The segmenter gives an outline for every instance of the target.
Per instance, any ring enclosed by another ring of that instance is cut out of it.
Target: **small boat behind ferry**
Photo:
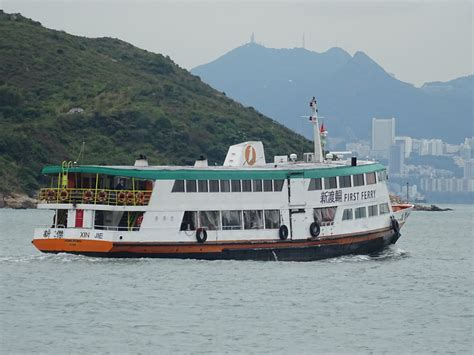
[[[145,157],[140,157],[133,166],[108,166],[63,164],[44,168],[42,172],[50,178],[50,186],[41,190],[38,208],[55,210],[52,226],[35,229],[33,243],[40,251],[48,253],[68,253],[107,257],[137,257],[258,260],[309,261],[351,254],[367,254],[379,251],[399,240],[400,230],[413,208],[411,204],[391,205],[386,183],[387,176],[385,167],[378,163],[354,158],[343,160],[324,153],[321,144],[327,132],[319,127],[316,101],[313,97],[309,119],[314,131],[314,152],[304,154],[303,161],[297,161],[295,154],[274,157],[273,162],[266,163],[263,143],[256,141],[246,142],[230,146],[223,166],[209,166],[204,158],[197,160],[194,166],[149,166]]]

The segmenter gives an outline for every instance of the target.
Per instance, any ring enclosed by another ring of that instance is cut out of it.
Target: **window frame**
[[[231,192],[233,193],[240,192],[238,193],[242,192],[242,187],[241,180],[239,179],[232,179],[230,185],[231,183]],[[237,188],[238,185],[238,190]]]
[[[362,206],[360,207],[356,207],[354,210],[354,216],[356,220],[359,219],[367,218],[367,210],[366,206]],[[358,212],[363,211],[364,211],[363,215],[362,215]]]
[[[197,180],[184,180],[186,181],[185,186],[186,184],[186,193],[193,193],[197,192]],[[194,191],[192,191],[187,188],[190,186],[194,186]]]
[[[231,180],[218,180],[220,181],[219,186],[220,184],[220,192],[222,192],[226,193],[231,192],[230,181]]]
[[[352,187],[352,182],[351,175],[346,175],[344,176],[338,176],[339,188],[348,188]]]
[[[353,220],[354,214],[353,210],[352,208],[348,208],[343,210],[342,221],[346,221]],[[348,212],[350,213],[345,213]]]
[[[171,192],[174,193],[178,193],[185,192],[185,180],[175,180],[173,184]]]
[[[363,173],[361,174],[354,174],[353,177],[353,185],[354,187],[365,186],[365,177]],[[361,182],[360,180],[359,182],[359,178],[362,178]]]
[[[263,191],[266,192],[273,192],[273,180],[269,179],[264,179],[263,182]],[[270,184],[270,189],[268,189],[268,184]]]
[[[323,186],[323,183],[322,178],[311,178],[309,182],[308,189],[308,191],[318,191],[322,190]],[[319,180],[319,189],[317,183]]]
[[[335,176],[333,177],[325,177],[324,180],[324,188],[325,190],[336,189],[338,188],[337,179],[337,177]],[[331,181],[333,181],[335,186],[333,187],[331,187]],[[328,185],[330,186],[327,186]]]
[[[208,180],[197,180],[197,189],[199,193],[205,193],[209,192],[209,189]]]

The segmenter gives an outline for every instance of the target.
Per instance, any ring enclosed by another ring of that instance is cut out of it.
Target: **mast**
[[[314,147],[314,161],[318,163],[322,163],[323,161],[323,156],[322,151],[320,135],[317,112],[318,114],[317,106],[317,102],[315,98],[316,97],[313,97],[310,103],[310,108],[311,106],[312,113],[310,117],[310,121],[313,125]]]

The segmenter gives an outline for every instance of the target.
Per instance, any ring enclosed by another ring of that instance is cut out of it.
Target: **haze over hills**
[[[436,82],[426,84],[420,88],[398,80],[363,52],[357,52],[352,56],[341,48],[332,48],[323,53],[316,53],[302,48],[286,49],[274,49],[265,47],[255,43],[248,43],[229,52],[212,62],[194,68],[191,72],[215,88],[246,105],[254,107],[263,113],[274,118],[286,126],[310,136],[310,127],[299,117],[308,114],[308,100],[313,96],[317,97],[321,115],[325,116],[326,125],[331,136],[339,136],[349,139],[370,139],[372,117],[397,117],[397,135],[407,135],[418,138],[429,137],[441,138],[448,142],[459,142],[468,136],[472,136],[474,75],[453,80],[446,83]]]
[[[7,14],[0,10],[0,192],[34,192],[38,187],[42,166],[49,164],[59,164],[64,160],[75,160],[82,144],[86,142],[82,164],[131,164],[139,154],[147,154],[151,164],[191,164],[202,154],[207,156],[211,164],[223,162],[229,145],[248,140],[260,140],[264,143],[268,161],[273,155],[312,150],[306,139],[250,108],[246,108],[205,84],[185,70],[177,66],[170,58],[142,50],[118,39],[106,38],[90,39],[44,28],[41,24],[18,15]]]

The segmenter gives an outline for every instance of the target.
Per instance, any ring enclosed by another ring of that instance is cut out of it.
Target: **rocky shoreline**
[[[37,199],[27,196],[29,195],[18,193],[0,193],[0,208],[23,209],[36,208],[37,204]]]
[[[450,208],[441,208],[435,205],[427,205],[415,204],[414,206],[414,210],[417,211],[431,211],[435,212],[448,211],[452,211],[452,209]],[[400,204],[407,203],[399,196],[390,194],[390,199],[392,204]]]

